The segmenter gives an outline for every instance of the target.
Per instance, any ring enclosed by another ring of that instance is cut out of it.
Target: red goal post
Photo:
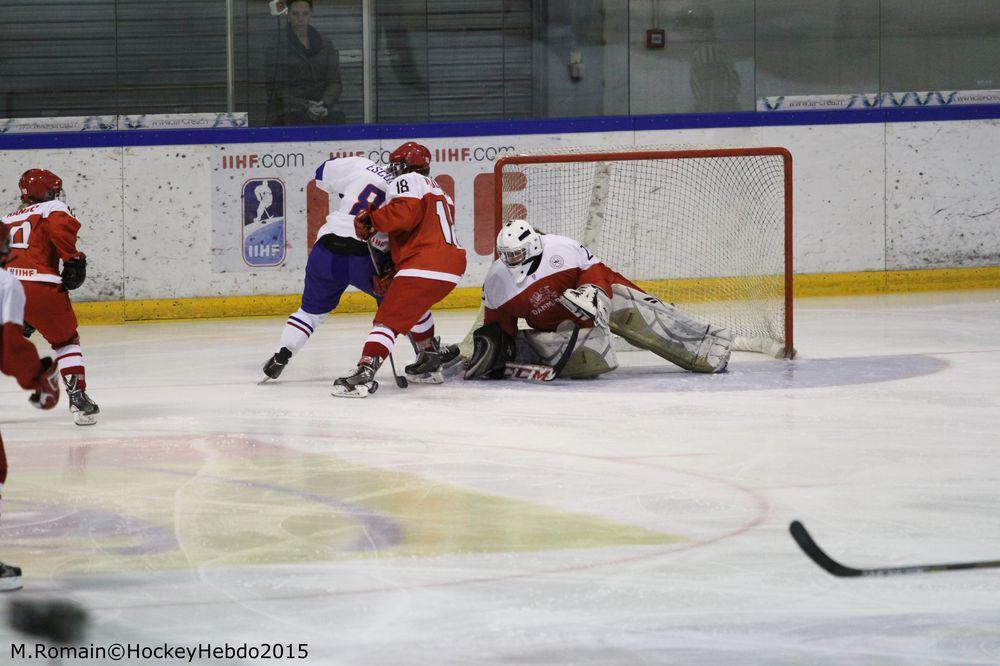
[[[570,236],[584,244],[607,264],[654,295],[712,323],[732,329],[736,337],[735,348],[793,358],[792,155],[787,149],[778,147],[671,150],[621,147],[508,156],[497,160],[494,170],[495,222],[497,234],[505,219],[525,218],[540,231]]]

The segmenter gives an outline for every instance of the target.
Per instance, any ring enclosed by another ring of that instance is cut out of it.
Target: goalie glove
[[[463,378],[467,380],[485,377],[495,379],[503,378],[506,361],[513,359],[515,354],[515,339],[505,332],[498,323],[494,322],[480,327],[473,332],[473,351],[471,356],[465,364],[465,373]]]
[[[584,284],[577,288],[565,290],[559,298],[559,302],[575,317],[582,320],[592,320],[597,327],[605,328],[609,327],[609,318],[610,300],[605,292],[595,285],[591,284]]]
[[[28,399],[32,406],[44,410],[54,408],[58,402],[60,393],[60,386],[58,366],[47,356],[41,360],[42,369],[34,384],[34,390]]]
[[[86,277],[86,257],[82,255],[64,262],[61,274],[62,284],[68,290],[74,290],[82,285]]]

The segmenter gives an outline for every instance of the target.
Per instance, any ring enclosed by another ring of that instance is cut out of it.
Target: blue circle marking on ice
[[[562,388],[586,392],[606,392],[612,388],[628,393],[648,391],[727,392],[778,390],[795,390],[877,383],[909,379],[938,372],[949,366],[947,361],[933,356],[916,354],[815,359],[771,360],[744,362],[734,359],[725,373],[711,374],[686,372],[664,360],[644,359],[642,365],[622,365],[617,369],[594,380],[557,379],[547,385],[549,390]],[[510,390],[538,390],[537,382],[479,382],[476,387]]]

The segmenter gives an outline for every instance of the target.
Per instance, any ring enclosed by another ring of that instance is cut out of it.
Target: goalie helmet
[[[388,171],[395,177],[411,172],[416,172],[426,176],[429,175],[431,158],[431,152],[423,145],[411,141],[403,144],[390,153]]]
[[[50,171],[43,169],[30,169],[23,173],[19,181],[22,203],[36,203],[53,200],[62,194],[62,182],[60,178]]]
[[[530,271],[532,259],[541,255],[543,251],[540,234],[534,230],[526,220],[520,219],[512,219],[505,222],[497,238],[496,247],[498,254],[513,276],[515,282],[520,283],[526,278]]]

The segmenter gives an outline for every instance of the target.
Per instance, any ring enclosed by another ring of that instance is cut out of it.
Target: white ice
[[[63,403],[53,412],[35,412],[9,377],[0,384],[4,435],[11,467],[0,534],[0,558],[25,568],[25,589],[6,598],[70,598],[91,610],[89,644],[308,643],[309,664],[1000,664],[1000,569],[869,579],[835,579],[804,557],[787,534],[790,520],[801,519],[828,553],[851,566],[883,566],[1000,558],[1000,290],[857,298],[801,299],[795,312],[798,360],[787,362],[738,353],[724,376],[696,376],[673,370],[646,352],[623,353],[621,370],[593,382],[454,382],[398,389],[384,368],[381,389],[367,401],[330,398],[331,380],[354,365],[370,316],[332,316],[275,383],[256,384],[284,324],[280,317],[82,328],[92,397],[102,406],[98,426],[74,427]],[[438,330],[447,341],[463,337],[474,313],[441,312]],[[0,627],[0,661],[8,662],[7,643],[25,639]],[[398,368],[413,356],[400,348]]]

